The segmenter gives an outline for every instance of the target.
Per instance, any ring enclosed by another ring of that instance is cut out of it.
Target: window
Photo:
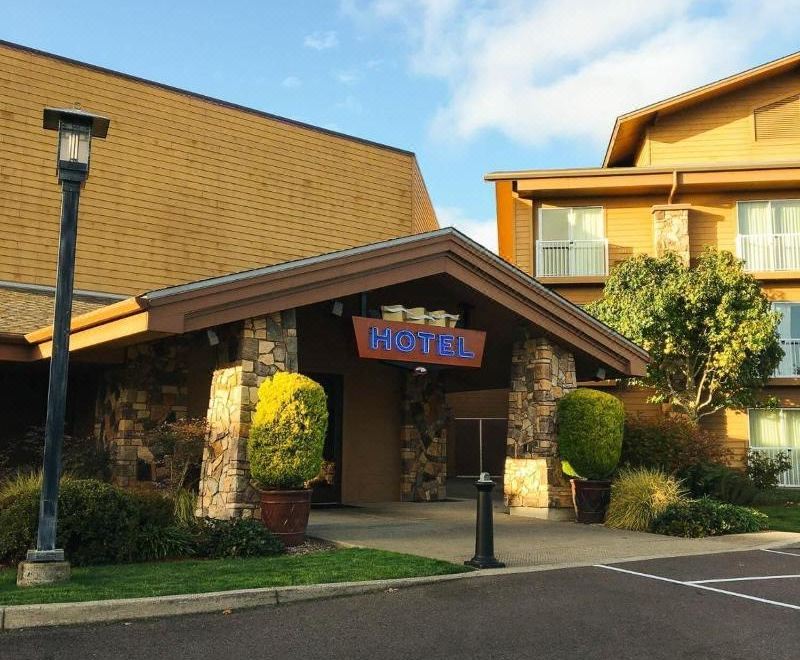
[[[754,449],[776,447],[787,449],[800,449],[800,408],[782,408],[778,409],[753,409],[749,410],[750,435],[750,447]]]
[[[758,201],[738,202],[737,207],[738,229],[737,250],[740,257],[745,260],[745,268],[750,271],[767,271],[800,270],[800,200],[773,200],[771,201]]]
[[[785,408],[772,410],[760,409],[749,409],[750,447],[773,458],[781,451],[788,453],[792,464],[792,468],[780,476],[780,485],[794,487],[800,486],[800,433],[800,409],[790,409]]]
[[[577,207],[573,208],[540,208],[537,247],[537,276],[549,277],[605,275],[607,263],[607,243],[605,239],[603,211],[602,207]]]
[[[800,303],[785,303],[773,303],[773,308],[781,313],[782,317],[778,329],[781,346],[784,351],[784,356],[781,361],[773,376],[784,377],[791,377],[800,376]]]

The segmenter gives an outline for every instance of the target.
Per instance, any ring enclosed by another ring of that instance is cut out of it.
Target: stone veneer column
[[[103,440],[109,448],[112,459],[112,479],[118,486],[129,486],[136,481],[138,458],[153,457],[143,447],[143,440],[146,432],[168,419],[181,419],[187,417],[187,360],[188,344],[182,337],[132,346],[126,349],[125,366],[107,371],[97,401],[95,435]]]
[[[262,317],[252,318],[230,327],[231,333],[226,342],[219,344],[218,364],[213,374],[208,408],[209,441],[204,454],[198,501],[198,515],[215,518],[260,517],[259,496],[250,479],[246,448],[251,419],[258,397],[258,386],[267,378],[279,371],[297,371],[298,361],[296,315],[293,309]]]
[[[512,349],[511,388],[509,394],[507,450],[504,478],[504,493],[510,510],[520,507],[538,509],[541,515],[547,515],[547,509],[571,507],[571,489],[562,473],[558,449],[556,429],[556,406],[559,399],[576,388],[574,355],[544,338],[531,338],[526,336],[515,342]]]
[[[691,205],[684,204],[680,205],[657,205],[652,207],[653,222],[654,254],[659,257],[668,252],[675,252],[687,266],[690,258],[688,217]]]
[[[446,404],[443,384],[436,374],[417,375],[410,372],[406,375],[403,403],[404,424],[401,428],[401,501],[432,501],[444,499],[446,495],[447,457],[447,427],[450,417],[450,411]]]

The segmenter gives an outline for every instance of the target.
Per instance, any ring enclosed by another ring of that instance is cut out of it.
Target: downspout
[[[672,186],[669,195],[667,203],[670,206],[673,202],[673,198],[677,192],[678,186],[678,171],[673,169],[672,176]]]

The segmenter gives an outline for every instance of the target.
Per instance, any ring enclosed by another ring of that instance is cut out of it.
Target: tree
[[[775,312],[754,278],[743,270],[741,261],[729,252],[706,248],[693,269],[688,267],[673,253],[663,257],[639,256],[622,263],[612,271],[601,298],[587,306],[587,311],[648,351],[651,357],[646,376],[632,382],[655,390],[650,402],[671,404],[673,410],[684,414],[693,422],[724,408],[740,409],[757,404],[758,394],[783,357],[777,330],[781,314]]]

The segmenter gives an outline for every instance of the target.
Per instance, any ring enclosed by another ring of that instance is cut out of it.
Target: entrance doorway
[[[503,475],[506,454],[507,418],[491,417],[456,417],[455,421],[455,476],[462,477],[477,477],[482,472],[488,472],[495,477],[499,477]]]
[[[343,378],[341,374],[308,373],[307,376],[320,384],[326,393],[328,413],[328,424],[323,453],[323,468],[322,473],[312,484],[312,503],[323,505],[341,504],[342,429],[343,425]]]

